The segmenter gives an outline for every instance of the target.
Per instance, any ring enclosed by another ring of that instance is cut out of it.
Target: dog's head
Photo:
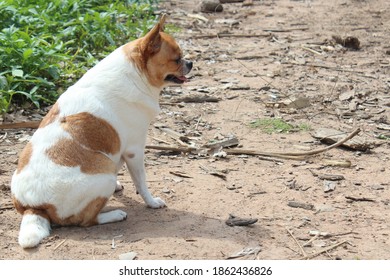
[[[127,54],[130,58],[146,76],[150,84],[159,88],[172,84],[182,84],[187,81],[186,75],[189,73],[192,68],[192,62],[184,59],[180,48],[173,37],[164,32],[165,15],[162,15],[158,24],[151,29],[145,36],[139,39],[134,42],[134,48],[128,48],[132,52]]]

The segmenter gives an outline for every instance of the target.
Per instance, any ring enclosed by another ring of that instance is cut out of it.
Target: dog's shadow
[[[269,236],[269,231],[259,224],[248,227],[231,227],[226,224],[224,218],[228,218],[228,212],[225,217],[217,218],[208,216],[205,214],[198,214],[191,211],[178,210],[173,207],[167,207],[159,209],[153,209],[149,208],[142,202],[126,195],[122,193],[114,195],[116,205],[123,205],[119,207],[113,207],[111,202],[103,211],[109,211],[115,209],[120,209],[126,211],[128,215],[125,221],[89,227],[57,227],[53,228],[52,235],[61,237],[59,239],[68,239],[80,242],[95,242],[98,244],[104,244],[111,245],[113,239],[121,240],[122,243],[130,243],[137,242],[141,240],[166,237],[179,239],[189,241],[201,239],[234,241],[236,243],[242,243],[242,246],[246,246],[248,231],[256,232],[256,240]]]

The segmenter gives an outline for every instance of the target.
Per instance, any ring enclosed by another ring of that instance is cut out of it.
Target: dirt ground
[[[249,253],[239,259],[390,259],[390,253],[390,50],[390,8],[387,0],[307,0],[253,1],[251,6],[241,3],[223,4],[223,12],[200,13],[193,1],[174,1],[161,2],[161,9],[170,15],[168,22],[181,29],[176,36],[187,58],[195,61],[191,81],[183,86],[165,89],[161,97],[162,111],[150,129],[147,145],[190,145],[197,147],[234,136],[239,140],[239,149],[269,152],[304,152],[328,146],[313,136],[319,128],[332,128],[348,133],[359,127],[362,131],[353,139],[361,143],[350,148],[338,147],[300,160],[280,159],[242,154],[225,154],[208,155],[205,148],[189,153],[185,153],[148,149],[146,153],[148,180],[152,193],[163,198],[169,207],[157,210],[147,208],[135,191],[128,173],[125,169],[118,175],[125,189],[113,195],[106,208],[119,208],[128,212],[128,219],[124,222],[84,228],[76,227],[53,228],[52,233],[37,249],[22,250],[16,241],[21,217],[12,206],[10,194],[10,178],[16,167],[17,155],[33,133],[33,129],[0,130],[0,259],[118,259],[121,254],[135,252],[138,259],[227,259],[242,251]],[[265,118],[282,119],[297,128],[289,133],[267,132],[251,126],[255,120]],[[25,110],[3,118],[12,121],[41,119],[41,113]],[[246,219],[259,219],[250,226],[229,226],[225,223],[230,214]],[[356,37],[360,42],[359,47],[348,36]]]

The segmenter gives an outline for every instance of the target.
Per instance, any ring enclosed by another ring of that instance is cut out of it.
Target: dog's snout
[[[193,62],[191,61],[186,60],[185,63],[185,64],[189,71],[190,70],[191,70],[193,66]]]

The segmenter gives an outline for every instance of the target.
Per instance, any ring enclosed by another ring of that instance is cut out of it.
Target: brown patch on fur
[[[91,114],[86,112],[76,114],[72,115],[61,118],[61,125],[65,131],[67,131],[72,136],[74,141],[80,145],[84,146],[89,149],[96,151],[101,152],[108,154],[114,154],[119,152],[120,146],[120,140],[118,135],[115,129],[106,121]]]
[[[24,211],[23,215],[38,215],[44,218],[45,219],[50,221],[50,217],[48,215],[45,210],[39,209],[29,208]]]
[[[165,17],[162,16],[159,23],[154,26],[145,36],[127,44],[124,46],[123,51],[130,62],[134,63],[141,72],[145,74],[150,84],[161,89],[165,84],[165,79],[168,74],[176,74],[181,76],[183,64],[177,62],[182,55],[180,49],[173,37],[163,32],[164,27]]]
[[[124,45],[123,50],[127,58],[130,62],[135,64],[138,69],[139,70],[143,72],[145,70],[146,66],[146,61],[145,63],[139,47],[139,43],[141,39],[137,39],[137,40],[131,42]]]
[[[174,74],[181,77],[183,70],[183,64],[177,62],[182,56],[181,50],[172,36],[162,32],[158,35],[161,39],[161,44],[158,52],[152,55],[147,53],[145,54],[148,58],[146,66],[148,79],[151,84],[157,87],[162,87],[165,83],[165,79],[168,74]]]
[[[73,225],[86,226],[90,226],[98,224],[97,219],[98,215],[105,205],[108,200],[107,198],[99,197],[93,200],[89,203],[87,205],[81,212],[75,215],[62,219],[58,217],[56,209],[54,205],[48,205],[47,211],[50,218],[50,221],[56,224],[63,225]]]
[[[128,153],[126,153],[126,157],[129,158],[134,158],[135,156],[136,155],[130,152]]]
[[[57,210],[55,206],[51,204],[45,204],[38,206],[31,207],[21,205],[17,199],[13,198],[14,204],[18,212],[24,215],[33,214],[38,215],[48,220],[52,223],[64,226],[73,225],[86,226],[90,226],[98,224],[97,217],[100,212],[103,208],[108,200],[107,198],[102,197],[98,197],[91,201],[87,205],[80,213],[64,218],[60,218],[57,213]]]
[[[16,172],[18,175],[29,162],[32,154],[33,148],[31,142],[29,142],[24,148],[21,153],[19,157],[18,164]]]
[[[83,145],[78,141],[71,139],[63,138],[59,140],[45,152],[51,160],[55,163],[59,165],[71,167],[79,166],[81,171],[81,172],[89,174],[110,173],[116,173],[116,167],[113,161],[101,152],[98,150],[93,150],[89,149],[87,145]]]
[[[39,128],[42,128],[52,123],[58,118],[60,111],[58,103],[55,103],[48,113],[42,120],[39,126]]]
[[[13,204],[18,213],[23,214],[26,209],[14,196],[12,196]]]

